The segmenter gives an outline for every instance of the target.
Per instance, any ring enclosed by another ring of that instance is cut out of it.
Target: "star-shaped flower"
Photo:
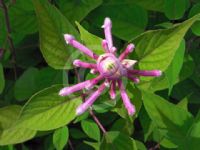
[[[111,99],[115,99],[116,95],[116,89],[118,85],[124,105],[127,110],[129,115],[133,115],[136,111],[135,106],[131,103],[129,98],[126,92],[124,85],[122,81],[122,77],[126,77],[136,83],[140,82],[138,76],[161,76],[161,70],[153,70],[149,71],[145,70],[138,70],[132,69],[134,65],[138,61],[134,60],[126,59],[126,58],[134,49],[134,44],[128,44],[125,50],[124,50],[117,59],[116,52],[117,48],[113,46],[113,42],[111,33],[112,23],[110,18],[105,18],[103,28],[104,28],[105,38],[102,42],[102,46],[105,51],[105,53],[99,56],[86,47],[80,43],[71,35],[65,33],[64,37],[67,43],[76,48],[93,59],[96,60],[96,64],[92,63],[84,62],[80,60],[76,60],[72,63],[78,67],[87,68],[91,69],[91,73],[95,74],[99,74],[97,77],[90,80],[85,81],[69,87],[66,87],[60,90],[59,95],[65,96],[78,91],[84,89],[90,90],[98,83],[102,80],[105,81],[100,85],[98,89],[89,96],[84,103],[79,106],[76,111],[76,114],[79,115],[85,112],[95,101],[99,97],[106,87],[111,87],[109,92]]]

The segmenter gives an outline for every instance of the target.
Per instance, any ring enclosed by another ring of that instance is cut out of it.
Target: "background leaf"
[[[80,33],[80,37],[84,44],[94,52],[97,54],[101,54],[105,53],[101,45],[102,39],[97,36],[94,35],[90,33],[86,30],[85,30],[77,21],[76,24],[78,28]]]
[[[34,0],[33,2],[37,16],[39,29],[40,43],[40,49],[45,59],[50,66],[56,69],[67,69],[72,68],[72,60],[76,58],[80,54],[79,52],[74,50],[71,46],[67,46],[67,45],[64,40],[63,34],[68,33],[73,35],[78,38],[78,33],[68,20],[63,16],[57,8],[51,5],[45,1],[46,2],[43,2],[39,0]],[[71,55],[72,53],[73,51],[73,55]]]
[[[158,96],[147,92],[143,92],[142,95],[145,108],[152,121],[154,122],[159,129],[163,130],[164,134],[165,132],[165,137],[171,141],[172,141],[178,145],[183,145],[185,141],[184,141],[186,137],[188,131],[193,122],[193,116],[188,112],[183,109],[168,102],[162,98]]]
[[[11,105],[6,107],[0,108],[0,132],[2,129],[2,133],[0,133],[0,145],[5,145],[21,143],[30,139],[34,137],[36,133],[36,131],[28,129],[15,126],[15,122],[17,121],[19,114],[21,110],[21,107],[17,105]]]
[[[82,1],[66,0],[60,0],[58,4],[60,9],[63,13],[70,21],[73,25],[75,22],[76,21],[80,22],[82,19],[88,15],[88,13],[97,7],[102,3],[102,0],[86,0]]]
[[[69,134],[67,126],[63,126],[65,127],[62,127],[58,129],[55,130],[53,136],[53,142],[56,149],[56,150],[60,150],[64,149],[65,145],[66,145],[68,140]]]
[[[113,26],[112,31],[114,35],[124,40],[128,40],[127,41],[131,39],[142,32],[145,28],[147,24],[148,20],[147,16],[147,12],[141,7],[137,5],[135,5],[135,3],[131,1],[130,1],[110,0],[104,3],[97,9],[91,14],[89,18],[93,20],[91,21],[96,24],[100,27],[102,26],[104,18],[106,17],[110,17],[112,21]],[[140,14],[139,16],[136,14]]]
[[[185,0],[165,0],[164,7],[165,15],[170,19],[179,19],[183,16],[186,9],[187,3],[188,0],[187,1]]]
[[[84,132],[91,138],[97,141],[100,141],[100,132],[99,128],[97,124],[90,120],[82,120],[81,122],[81,126]]]
[[[100,149],[105,150],[115,149],[116,150],[120,150],[124,149],[129,150],[136,150],[137,148],[135,141],[131,138],[127,136],[126,135],[119,132],[114,131],[112,132],[107,132],[105,135],[100,147]]]
[[[169,91],[168,93],[170,94],[173,87],[173,86],[177,80],[177,78],[179,74],[182,67],[184,58],[185,46],[185,41],[183,40],[180,44],[179,48],[178,48],[170,65],[167,69],[165,73],[166,73],[166,78],[168,79],[169,87]]]
[[[192,7],[191,11],[190,9],[189,17],[191,17],[195,15],[196,14],[200,13],[200,2],[198,3]],[[199,21],[195,23],[194,24],[191,29],[192,29],[192,31],[195,35],[200,36],[200,21]]]
[[[80,97],[76,96],[72,97],[62,97],[58,95],[59,91],[62,87],[63,86],[53,86],[49,88],[47,88],[37,93],[33,96],[28,101],[23,108],[20,116],[18,122],[19,123],[28,128],[42,131],[55,129],[67,124],[75,118],[75,110],[78,104],[80,104]]]
[[[175,53],[178,48],[183,37],[187,31],[195,21],[199,19],[199,15],[198,15],[178,25],[175,25],[173,28],[160,30],[153,31],[149,31],[139,36],[132,41],[136,45],[136,49],[135,51],[139,60],[138,59],[139,64],[139,68],[143,70],[149,70],[158,69],[164,71],[169,65],[174,57]]]

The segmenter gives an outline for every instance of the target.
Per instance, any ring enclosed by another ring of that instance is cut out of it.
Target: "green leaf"
[[[97,141],[100,141],[100,132],[99,128],[97,124],[90,120],[82,120],[81,122],[81,126],[84,132],[91,138]]]
[[[84,143],[92,147],[96,150],[100,150],[99,149],[100,144],[96,142],[94,142],[84,141]]]
[[[64,149],[64,148],[66,145],[68,140],[69,134],[67,126],[63,126],[65,127],[62,127],[58,129],[55,130],[53,136],[53,143],[56,149],[56,150],[60,150]]]
[[[22,101],[29,98],[35,93],[54,84],[60,84],[63,82],[62,79],[62,71],[58,71],[53,69],[49,67],[42,68],[44,69],[39,70],[35,68],[28,68],[17,81],[16,81],[14,90],[15,94],[15,98],[19,101]]]
[[[120,131],[120,132],[125,134],[130,135],[133,133],[133,128],[135,127],[132,126],[132,122],[130,120],[126,119],[126,120],[122,118],[118,119],[117,121],[115,121],[110,130],[113,131]]]
[[[165,73],[166,73],[166,77],[168,80],[169,86],[169,90],[168,94],[170,95],[172,89],[174,84],[176,83],[178,76],[182,67],[184,58],[185,46],[185,41],[183,40],[180,45],[178,49],[177,49],[173,59],[171,63],[167,69]]]
[[[79,30],[81,39],[87,47],[91,49],[91,50],[97,54],[101,54],[105,53],[104,50],[103,50],[101,45],[102,39],[97,36],[94,35],[90,33],[86,30],[77,22],[76,23],[76,24]]]
[[[18,118],[19,114],[21,110],[21,107],[17,105],[11,105],[0,109],[0,132],[2,128],[2,132],[0,135],[0,145],[5,145],[21,143],[26,141],[34,137],[36,133],[36,131],[28,129],[15,126],[15,123]]]
[[[187,7],[188,2],[185,0],[165,0],[164,7],[164,11],[166,16],[170,19],[178,19],[182,18]]]
[[[69,130],[70,134],[71,137],[75,139],[82,139],[87,137],[87,135],[86,135],[81,131],[78,129],[74,128],[70,128]]]
[[[128,41],[139,34],[143,32],[146,26],[148,21],[147,14],[146,10],[137,5],[133,2],[117,0],[109,0],[104,3],[99,7],[93,11],[90,16],[91,21],[101,27],[103,23],[105,17],[110,17],[112,21],[112,30],[113,34],[121,39],[126,40]]]
[[[109,150],[113,149],[118,150],[137,150],[137,147],[135,141],[133,139],[126,135],[116,131],[112,131],[114,132],[107,132],[104,137],[100,147],[101,150]]]
[[[30,68],[26,70],[22,75],[22,77],[21,75],[17,81],[16,81],[14,89],[14,94],[16,99],[22,101],[20,100],[24,100],[28,98],[32,95],[37,91],[37,84],[35,82],[35,77],[39,72],[39,70],[35,68]]]
[[[165,10],[163,10],[164,8],[164,0],[155,0],[157,1],[153,0],[133,0],[133,2],[134,2],[138,5],[148,10],[150,10],[162,12]]]
[[[45,0],[45,2],[40,0],[33,0],[33,2],[35,9],[38,21],[39,30],[40,44],[40,49],[45,59],[50,66],[56,69],[64,69],[62,68],[68,69],[72,68],[72,63],[73,59],[77,58],[80,54],[77,50],[75,50],[70,46],[65,43],[64,39],[63,34],[68,33],[73,35],[78,38],[78,34],[75,29],[65,17],[61,14],[57,8],[51,5]]]
[[[142,70],[151,70],[158,69],[163,71],[167,69],[173,59],[176,52],[185,34],[194,22],[198,20],[200,17],[200,15],[197,15],[192,18],[180,24],[174,26],[174,27],[167,29],[158,30],[145,32],[136,38],[132,41],[136,46],[136,48],[135,52],[137,55],[139,64],[139,68]],[[148,80],[147,78],[144,79]]]
[[[62,97],[58,95],[59,91],[62,87],[62,86],[57,85],[49,88],[47,88],[37,93],[31,97],[29,101],[25,104],[23,108],[20,116],[18,122],[19,123],[28,128],[42,131],[55,129],[63,126],[67,124],[71,121],[76,117],[75,111],[76,107],[80,104],[81,100],[81,98],[77,96],[74,95],[70,97]]]
[[[166,132],[165,137],[171,141],[178,145],[181,145],[184,141],[188,131],[194,120],[192,115],[188,112],[181,108],[180,107],[168,102],[162,98],[154,94],[146,92],[144,92],[142,93],[144,105],[147,112],[151,119],[156,125],[159,129],[161,129],[165,134]]]
[[[8,13],[9,17],[10,25],[12,31],[11,35],[13,40],[13,43],[16,45],[23,40],[23,39],[26,35],[31,34],[37,32],[38,29],[37,26],[36,16],[34,10],[31,0],[25,0],[27,1],[21,0],[19,0],[9,5]],[[0,31],[1,29],[0,45],[4,48],[8,48],[6,43],[7,35],[6,27],[4,17],[4,15],[0,13],[0,18],[1,24]]]
[[[4,73],[2,64],[0,62],[0,94],[1,94],[4,88],[5,84]]]
[[[200,2],[198,3],[195,5],[194,4],[190,11],[189,16],[190,17],[191,17],[199,13],[200,13]],[[195,35],[200,36],[200,21],[199,21],[195,23],[194,24],[191,29],[192,29],[192,31]]]
[[[174,99],[181,100],[186,97],[187,97],[189,103],[194,104],[198,104],[200,103],[199,98],[200,97],[199,88],[192,80],[188,79],[186,80],[185,80],[181,82],[180,82],[174,86],[173,90],[171,95]]]
[[[37,32],[38,29],[37,26],[36,14],[35,14],[33,5],[31,0],[25,0],[27,1],[21,0],[17,0],[15,4],[11,5],[10,9],[9,7],[9,12],[11,27],[13,30],[12,29],[12,34],[19,34],[23,35],[30,34]],[[17,18],[17,22],[16,20]]]
[[[78,21],[79,22],[85,18],[88,14],[88,13],[97,7],[102,3],[102,0],[87,0],[81,1],[65,0],[60,0],[58,4],[60,9],[63,13],[70,21],[71,23],[75,23],[75,21]]]

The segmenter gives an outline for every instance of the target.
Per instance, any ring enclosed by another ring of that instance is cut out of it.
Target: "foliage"
[[[32,149],[57,150],[68,149],[83,150],[87,149],[104,150],[114,149],[119,150],[142,150],[159,148],[163,150],[169,149],[188,150],[198,150],[200,146],[200,58],[200,0],[176,0],[86,0],[0,0],[0,128],[0,150],[8,149],[13,150],[27,150]],[[163,75],[158,78],[140,78],[141,82],[133,85],[127,81],[126,88],[129,96],[136,107],[136,114],[132,117],[128,115],[120,99],[120,95],[118,91],[116,101],[111,100],[107,91],[102,94],[92,108],[80,116],[76,116],[75,112],[77,107],[85,99],[82,91],[64,98],[58,95],[59,91],[63,86],[73,85],[85,79],[90,79],[95,76],[90,74],[88,70],[74,68],[72,62],[77,59],[92,61],[87,57],[83,56],[79,51],[66,44],[63,34],[68,33],[72,34],[81,42],[98,54],[104,53],[100,43],[104,37],[101,26],[105,17],[110,17],[113,23],[114,44],[117,48],[118,55],[128,43],[135,43],[135,51],[130,55],[130,59],[134,59],[138,61],[136,68],[146,70],[158,69],[163,71]]]

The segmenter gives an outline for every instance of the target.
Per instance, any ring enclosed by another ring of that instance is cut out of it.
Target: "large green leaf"
[[[109,0],[104,3],[99,7],[93,11],[90,16],[91,21],[98,25],[100,28],[102,25],[105,17],[110,17],[112,21],[113,24],[112,31],[114,35],[124,40],[129,40],[141,33],[143,32],[146,26],[148,21],[147,14],[146,10],[145,10],[141,7],[137,5],[133,2],[128,0],[124,1],[118,0]]]
[[[191,17],[195,15],[196,14],[200,13],[200,2],[198,3],[195,5],[194,4],[191,10],[190,9],[189,17]],[[200,36],[200,21],[199,21],[195,23],[194,24],[192,27],[192,32],[198,36]]]
[[[10,5],[8,11],[9,18],[11,30],[11,34],[13,41],[14,44],[17,44],[22,41],[22,40],[26,35],[31,34],[37,32],[38,28],[37,27],[36,15],[34,11],[33,5],[31,1],[32,0],[25,0],[27,1],[22,0],[18,0]],[[2,47],[7,48],[6,45],[4,45],[6,42],[7,37],[7,33],[5,27],[6,27],[4,18],[2,14],[0,13],[1,26],[0,28],[1,30],[0,43]]]
[[[18,101],[22,101],[29,98],[35,93],[54,84],[61,84],[62,82],[62,71],[58,71],[53,69],[49,67],[46,67],[40,70],[39,70],[35,68],[28,68],[20,77],[16,82],[15,84],[14,91],[15,97]]]
[[[0,92],[1,94],[3,90],[5,85],[5,81],[4,76],[3,67],[1,63],[0,64]]]
[[[88,15],[88,13],[97,7],[102,3],[102,0],[86,0],[82,1],[78,0],[79,1],[73,0],[60,0],[58,4],[60,9],[63,13],[70,21],[71,23],[75,23],[75,21],[76,21],[80,22],[82,19]]]
[[[166,89],[169,87],[169,83],[167,77],[164,72],[164,75],[163,73],[162,77],[152,79],[154,80],[149,81],[145,81],[141,82],[138,86],[141,90],[142,89],[148,90],[153,92],[156,91]],[[184,58],[184,62],[180,73],[178,78],[176,79],[176,83],[177,83],[186,79],[187,78],[192,75],[194,68],[194,63],[192,59],[190,59],[192,58],[187,56]],[[173,63],[173,62],[174,61],[170,62]],[[169,66],[170,67],[171,63]]]
[[[152,121],[154,122],[159,129],[163,130],[164,133],[166,133],[165,137],[171,141],[178,145],[182,145],[184,142],[186,136],[192,124],[194,119],[192,115],[188,112],[180,107],[173,104],[154,94],[146,92],[143,92],[142,95],[145,108]]]
[[[10,10],[9,8],[9,13],[12,30],[13,33],[11,34],[19,34],[24,35],[33,33],[37,32],[38,29],[37,26],[36,14],[35,14],[33,5],[31,0],[25,0],[27,1],[21,0],[17,0],[15,4],[11,5]],[[17,22],[16,20],[17,18]]]
[[[192,18],[180,24],[174,26],[174,27],[167,29],[158,30],[152,31],[148,31],[142,34],[133,40],[131,41],[136,45],[136,49],[135,52],[137,55],[139,64],[139,68],[143,70],[149,70],[158,69],[163,71],[167,69],[173,59],[176,52],[185,34],[194,22],[200,19],[200,15],[198,14]]]
[[[200,116],[199,118],[200,113],[198,113],[196,119],[195,117],[195,121],[189,131],[187,135],[187,138],[185,142],[184,148],[189,149],[187,148],[194,150],[198,150],[200,145]]]
[[[57,150],[62,150],[65,146],[67,143],[69,135],[69,132],[67,126],[63,126],[65,127],[62,127],[54,131],[53,138],[53,143],[56,149]]]
[[[134,0],[132,1],[144,8],[148,10],[158,11],[163,12],[164,10],[164,0],[155,0],[157,1],[153,0]]]
[[[31,68],[27,69],[17,81],[16,81],[14,90],[15,98],[18,100],[26,100],[24,99],[28,98],[36,92],[37,92],[37,84],[35,82],[35,77],[39,72],[39,70],[35,68]]]
[[[183,16],[185,11],[187,7],[187,1],[189,0],[185,1],[187,0],[165,0],[164,8],[165,14],[169,19],[179,19]]]
[[[165,73],[166,73],[166,77],[168,81],[169,85],[169,94],[170,94],[174,84],[176,83],[178,76],[182,67],[184,58],[185,46],[185,41],[183,40],[180,45],[176,52],[174,57],[171,63],[167,69]]]
[[[11,105],[0,109],[0,132],[2,129],[2,134],[0,134],[0,145],[5,145],[21,143],[30,139],[34,137],[36,133],[36,131],[28,129],[15,126],[15,123],[21,110],[21,107],[17,105]]]
[[[84,132],[91,138],[97,141],[100,141],[100,132],[99,128],[97,124],[90,120],[82,120],[81,122],[81,126]]]
[[[113,149],[118,150],[137,150],[137,147],[135,141],[130,137],[117,131],[113,131],[111,132],[107,132],[104,136],[103,140],[100,147],[101,150],[109,150]]]
[[[101,38],[90,33],[86,30],[77,22],[76,23],[76,24],[79,30],[81,39],[85,45],[89,48],[94,52],[97,54],[101,54],[105,53],[102,48],[101,44],[102,40]]]
[[[76,50],[75,50],[70,46],[65,43],[64,39],[63,34],[68,33],[69,33],[73,35],[77,38],[78,37],[78,33],[75,29],[65,17],[61,14],[57,8],[51,5],[45,0],[46,1],[37,0],[33,0],[33,2],[35,9],[37,17],[39,29],[40,43],[40,48],[43,55],[48,64],[54,68],[59,69],[64,69],[62,68],[68,69],[72,67],[72,60],[76,58],[80,53]]]
[[[31,97],[29,101],[25,104],[23,108],[20,116],[18,122],[19,123],[28,128],[38,130],[49,130],[58,128],[63,126],[67,124],[71,121],[76,117],[75,111],[77,106],[81,103],[81,98],[77,96],[67,97],[62,97],[58,95],[59,91],[62,87],[63,86],[56,85],[58,86],[53,86],[49,88],[47,88],[37,93]]]

